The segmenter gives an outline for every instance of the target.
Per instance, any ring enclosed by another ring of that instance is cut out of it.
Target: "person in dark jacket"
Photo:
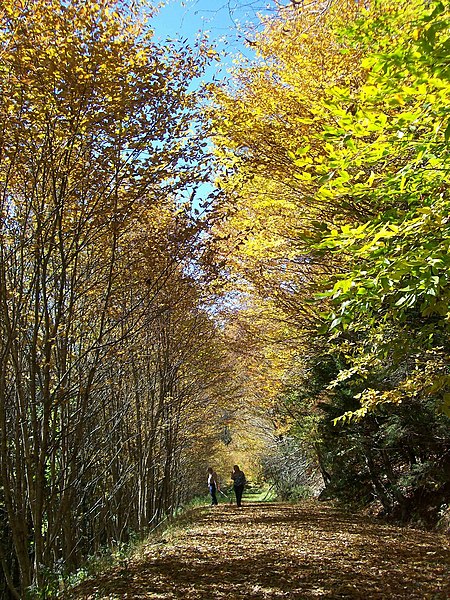
[[[243,491],[244,491],[244,487],[246,483],[246,478],[244,472],[240,469],[238,465],[234,465],[233,470],[231,474],[231,478],[233,481],[233,485],[236,498],[237,507],[241,507]]]

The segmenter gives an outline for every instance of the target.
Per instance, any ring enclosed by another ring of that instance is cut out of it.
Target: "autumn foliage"
[[[60,564],[60,577],[111,541],[127,541],[132,531],[144,531],[172,512],[192,490],[175,484],[195,468],[192,451],[201,435],[206,441],[211,434],[205,426],[216,405],[213,397],[228,367],[215,325],[202,307],[203,297],[189,266],[201,227],[179,204],[206,175],[205,159],[192,133],[199,122],[193,97],[187,91],[191,80],[202,72],[209,50],[200,42],[196,48],[154,44],[148,21],[152,11],[142,3],[105,2],[11,1],[1,3],[0,198],[0,441],[0,556],[5,584],[0,583],[0,595],[8,593],[17,599],[33,588],[49,594]]]
[[[321,472],[329,495],[366,504],[376,498],[386,514],[432,521],[445,509],[449,491],[448,283],[449,202],[446,176],[449,166],[449,11],[446,2],[391,2],[382,0],[368,5],[353,2],[295,3],[262,20],[262,29],[251,42],[259,54],[252,64],[243,59],[235,70],[233,84],[212,88],[211,130],[215,144],[220,198],[213,215],[211,246],[226,266],[225,274],[239,291],[245,315],[251,305],[249,328],[254,324],[253,314],[267,314],[266,323],[259,322],[259,336],[272,345],[269,334],[278,322],[278,348],[290,358],[277,372],[281,386],[272,403],[278,408],[280,449],[289,438]],[[285,461],[278,478],[280,484],[290,463]]]
[[[450,437],[449,422],[449,93],[450,16],[447,3],[436,0],[354,2],[350,0],[275,3],[250,41],[256,59],[237,58],[231,80],[191,92],[215,52],[203,38],[191,47],[179,42],[155,43],[151,26],[154,7],[143,1],[3,0],[0,11],[0,560],[4,576],[0,592],[19,599],[26,593],[51,595],[64,577],[105,546],[147,532],[203,490],[205,468],[212,460],[225,478],[229,461],[243,464],[250,480],[266,478],[281,497],[294,499],[310,490],[360,506],[373,503],[388,516],[434,526],[448,506]]]

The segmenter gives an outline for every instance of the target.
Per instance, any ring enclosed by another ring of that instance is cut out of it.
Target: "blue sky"
[[[240,48],[238,41],[237,27],[248,22],[256,22],[257,8],[265,7],[264,0],[165,0],[166,4],[152,22],[156,30],[157,37],[178,36],[183,38],[194,39],[197,32],[209,31],[212,39],[216,41],[223,37],[227,38],[231,46]]]
[[[163,41],[168,38],[186,40],[193,44],[198,35],[207,32],[210,40],[222,55],[221,64],[214,60],[201,79],[205,81],[210,81],[215,77],[219,79],[226,78],[226,69],[232,65],[233,54],[241,53],[250,59],[254,57],[252,50],[244,44],[244,38],[248,29],[258,23],[257,12],[273,6],[273,0],[164,0],[166,4],[152,20],[151,25],[154,30],[156,40]],[[212,191],[213,187],[209,184],[201,184],[197,191],[197,196],[193,202],[193,208]],[[190,189],[184,195],[186,200],[190,195]]]
[[[257,22],[257,11],[270,6],[271,0],[218,0],[166,0],[166,4],[152,21],[152,26],[155,31],[155,38],[163,40],[168,37],[173,38],[187,39],[193,42],[198,34],[207,32],[212,43],[216,44],[219,51],[225,51],[229,56],[224,61],[222,68],[226,68],[231,62],[231,55],[240,52],[251,58],[253,52],[244,45],[242,31],[246,30],[246,25]],[[219,71],[219,66],[216,62],[214,68],[208,70],[208,77],[212,76],[214,70]]]

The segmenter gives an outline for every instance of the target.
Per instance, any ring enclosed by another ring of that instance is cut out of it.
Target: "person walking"
[[[211,506],[217,505],[218,503],[217,497],[215,492],[220,489],[218,483],[217,475],[212,467],[208,467],[207,472],[207,482],[211,499]]]
[[[244,489],[246,482],[246,478],[244,472],[240,469],[238,465],[234,465],[233,470],[231,474],[231,478],[233,481],[233,485],[236,498],[237,507],[241,507],[242,501],[242,497]]]

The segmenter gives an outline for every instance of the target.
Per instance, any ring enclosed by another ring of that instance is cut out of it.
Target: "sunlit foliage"
[[[415,436],[401,404],[413,405],[440,441],[432,452],[434,464],[448,451],[448,394],[448,326],[449,282],[448,244],[449,98],[449,12],[447,2],[392,2],[382,0],[370,3],[348,2],[312,3],[307,7],[293,6],[264,21],[264,30],[255,40],[259,61],[238,64],[232,85],[212,91],[217,107],[210,115],[220,170],[217,182],[223,195],[216,208],[212,243],[239,289],[257,304],[272,303],[275,320],[291,324],[280,338],[280,343],[297,338],[297,355],[291,368],[280,373],[286,390],[279,396],[281,412],[298,421],[291,431],[317,452],[317,462],[323,466],[322,426],[365,417],[368,423],[354,426],[357,436],[367,437],[361,451],[372,445],[380,453],[394,418]],[[376,478],[389,478],[387,509],[402,503],[417,483],[406,475],[418,470],[416,458],[394,457],[388,459],[354,467],[365,471],[374,496],[382,496]],[[447,479],[436,482],[423,471],[422,483],[445,494]],[[337,462],[333,464],[331,438],[326,432],[331,478],[339,478]],[[345,427],[334,443],[338,449],[346,434]],[[321,359],[329,362],[330,369],[319,369]],[[286,410],[296,398],[299,405],[295,410]],[[305,423],[305,416],[311,425],[309,440]],[[372,429],[369,424],[373,419],[381,421]]]

